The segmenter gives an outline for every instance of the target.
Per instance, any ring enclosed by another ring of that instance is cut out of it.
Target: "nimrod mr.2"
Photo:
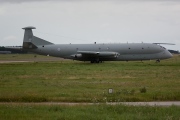
[[[47,55],[64,58],[66,59],[70,59],[82,61],[89,61],[92,63],[98,63],[104,61],[123,61],[142,60],[156,60],[167,59],[172,57],[172,54],[162,46],[156,44],[144,43],[133,43],[113,44],[63,44],[54,44],[50,42],[44,40],[33,35],[32,29],[35,29],[35,27],[24,27],[26,28],[22,28],[25,30],[23,44],[23,49],[25,49],[32,52],[43,55]]]

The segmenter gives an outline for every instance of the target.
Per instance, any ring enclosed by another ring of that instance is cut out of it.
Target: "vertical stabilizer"
[[[25,49],[36,48],[36,46],[32,44],[33,34],[32,29],[37,29],[35,27],[29,26],[30,27],[21,28],[25,30],[24,34],[23,45],[24,50]]]
[[[25,30],[23,42],[23,49],[34,49],[39,47],[37,46],[41,46],[53,44],[53,43],[50,42],[37,37],[33,35],[32,29],[37,29],[35,27],[29,26],[30,27],[21,28]]]

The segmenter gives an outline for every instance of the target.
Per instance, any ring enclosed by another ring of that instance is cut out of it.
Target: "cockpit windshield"
[[[159,46],[163,49],[167,49],[165,47],[161,46]]]

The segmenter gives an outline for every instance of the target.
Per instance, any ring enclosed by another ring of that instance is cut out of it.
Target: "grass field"
[[[66,60],[62,60],[51,62],[49,60],[54,58],[44,56],[40,56],[34,57],[34,55],[13,55],[0,55],[0,61],[19,60],[29,60],[33,62],[25,63],[10,63],[0,64],[0,102],[43,102],[47,101],[70,102],[107,102],[130,101],[180,101],[180,56],[176,56],[171,59],[166,60],[162,60],[161,63],[155,63],[155,61],[133,62],[107,62],[100,64],[91,64],[88,62],[82,62]],[[109,95],[108,91],[109,87],[113,89],[113,93]],[[48,61],[43,61],[47,59]]]
[[[37,120],[85,120],[83,119],[90,120],[178,120],[180,119],[179,110],[180,112],[180,107],[173,106],[169,107],[153,107],[143,106],[145,107],[139,106],[134,107],[132,106],[128,106],[118,105],[114,106],[108,105],[100,105],[80,106],[34,106],[22,105],[24,106],[18,105],[0,105],[0,119],[3,120],[32,120],[30,119]]]
[[[160,63],[155,63],[155,61],[135,62],[107,62],[100,64],[93,64],[81,62],[43,56],[36,56],[35,58],[33,54],[15,55],[8,54],[10,55],[0,55],[0,62],[5,61],[30,61],[32,62],[20,63],[0,63],[0,103],[0,119],[3,120],[32,120],[41,120],[39,119],[47,120],[51,119],[62,120],[79,120],[83,119],[92,120],[112,119],[129,120],[137,120],[141,119],[146,120],[180,120],[180,107],[176,106],[164,107],[152,106],[135,106],[96,104],[98,105],[78,105],[74,106],[62,105],[37,105],[11,104],[11,102],[85,102],[95,103],[99,102],[103,103],[107,102],[130,101],[180,101],[180,56],[176,56],[171,59],[165,60]],[[113,93],[109,95],[108,90],[109,88],[113,89]],[[9,104],[4,104],[1,102],[10,102]]]

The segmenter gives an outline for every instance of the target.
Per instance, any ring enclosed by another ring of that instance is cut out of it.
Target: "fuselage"
[[[31,49],[31,51],[36,53],[44,55],[48,55],[52,56],[59,57],[67,59],[71,59],[83,61],[90,61],[94,59],[94,56],[84,56],[78,53],[78,51],[84,51],[103,52],[114,52],[118,53],[114,56],[100,56],[97,58],[101,61],[123,61],[140,60],[144,60],[163,59],[167,59],[172,57],[172,55],[168,50],[163,47],[159,45],[146,43],[124,43],[122,44],[61,44],[41,45],[36,47],[38,48],[34,49]]]
[[[32,29],[36,29],[35,27],[29,26],[22,29],[24,29],[25,30],[23,42],[23,49],[34,52],[38,54],[47,55],[69,59],[84,61],[91,61],[91,63],[98,63],[104,61],[121,61],[142,60],[150,60],[155,59],[157,60],[171,58],[172,54],[167,50],[163,47],[156,44],[142,43],[134,43],[114,44],[54,44],[50,42],[43,39],[37,37],[33,35]]]

